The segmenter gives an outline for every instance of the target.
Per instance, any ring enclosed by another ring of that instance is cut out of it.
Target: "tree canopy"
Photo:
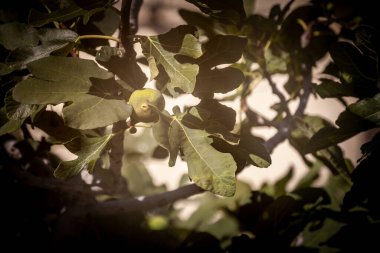
[[[2,237],[16,249],[34,249],[62,252],[78,249],[91,250],[118,248],[131,251],[192,252],[203,250],[210,252],[354,252],[378,250],[380,211],[377,204],[379,189],[378,180],[380,107],[379,64],[380,45],[377,12],[367,2],[315,0],[294,7],[295,1],[273,5],[268,15],[260,15],[250,8],[254,1],[232,0],[186,0],[194,9],[178,9],[179,16],[188,24],[174,27],[162,34],[148,35],[139,34],[138,21],[142,0],[95,0],[39,0],[27,1],[5,1],[0,10],[0,95],[0,141],[1,145],[0,182],[3,201],[0,220]],[[293,176],[293,169],[275,183],[253,188],[235,177],[250,165],[266,169],[271,165],[273,148],[287,140],[310,170],[291,190],[287,185]],[[164,185],[155,185],[144,163],[150,157],[167,160],[168,166],[174,166],[179,158],[186,162],[188,171],[174,191],[168,191]],[[345,108],[333,123],[322,115],[308,115],[305,109],[311,95],[320,99],[336,99]],[[266,79],[273,93],[273,118],[260,114],[249,99],[257,83]],[[356,165],[341,149],[341,143],[363,132],[372,134],[360,148],[362,155]],[[198,206],[189,218],[183,219],[174,204],[180,199]],[[186,94],[200,100],[196,105],[165,107],[165,99],[181,100]],[[51,150],[58,145],[63,146],[76,157],[71,160],[61,160]],[[253,130],[264,127],[276,129],[275,134],[267,140],[254,135]],[[322,167],[329,168],[331,175],[323,186],[314,186]],[[277,75],[285,76],[287,80],[283,88],[273,79]],[[132,148],[143,142],[150,147],[145,153]],[[322,59],[328,60],[320,74],[315,72]],[[228,107],[227,101],[238,101],[239,108]],[[86,173],[91,174],[91,183],[83,179]],[[144,65],[150,70],[148,76],[141,70]],[[35,138],[35,131],[42,131],[42,138]],[[153,80],[154,91],[146,87]],[[137,55],[136,47],[141,47],[142,53]],[[294,110],[289,103],[297,104]]]

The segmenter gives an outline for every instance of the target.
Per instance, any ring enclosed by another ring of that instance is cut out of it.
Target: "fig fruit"
[[[136,90],[131,94],[128,103],[133,106],[133,111],[131,117],[132,123],[142,122],[147,123],[157,122],[159,119],[159,114],[156,109],[160,111],[164,110],[165,104],[165,100],[163,96],[160,91],[153,89],[147,88]]]

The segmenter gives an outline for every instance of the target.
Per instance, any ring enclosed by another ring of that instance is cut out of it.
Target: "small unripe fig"
[[[132,122],[136,123],[139,122],[150,123],[159,121],[159,114],[152,106],[156,107],[160,111],[164,110],[165,105],[165,101],[160,91],[153,89],[147,88],[136,90],[131,94],[128,103],[133,106],[133,111],[131,117]]]
[[[137,128],[133,126],[129,128],[129,133],[131,134],[135,134],[137,132]]]

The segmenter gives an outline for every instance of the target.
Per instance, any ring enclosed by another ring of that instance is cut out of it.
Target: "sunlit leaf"
[[[24,121],[24,119],[10,119],[7,117],[5,107],[1,107],[3,108],[0,108],[0,136],[9,133],[11,133],[19,129]]]
[[[12,98],[12,91],[8,92],[6,97],[4,101],[5,103],[5,108],[7,117],[11,120],[23,120],[30,116],[34,113],[41,109],[41,106],[28,104],[23,104],[16,101]]]
[[[174,96],[178,95],[178,89],[186,93],[191,93],[194,89],[196,78],[199,68],[197,64],[184,63],[182,64],[177,61],[175,57],[177,55],[183,55],[195,58],[199,57],[201,53],[200,45],[192,33],[195,31],[189,26],[179,26],[179,27],[172,29],[167,33],[159,36],[140,36],[141,44],[143,49],[143,53],[148,60],[151,71],[151,79],[156,77],[159,73],[158,69],[158,65],[162,66],[170,79],[167,88],[172,95]]]
[[[65,145],[69,150],[73,150],[71,146],[75,147],[76,152],[74,153],[79,157],[73,160],[61,162],[54,172],[54,175],[58,178],[63,179],[67,179],[72,177],[80,173],[83,169],[87,169],[91,173],[94,167],[95,163],[108,142],[112,139],[113,135],[112,134],[99,137],[86,137],[82,136],[75,139]]]
[[[266,70],[271,74],[280,73],[284,73],[287,69],[287,64],[289,61],[289,54],[285,52],[281,52],[281,55],[274,55],[271,49],[267,49],[264,53],[264,56],[266,64]]]
[[[132,107],[124,100],[111,99],[106,96],[102,97],[87,95],[83,94],[78,100],[68,106],[64,107],[63,112],[64,119],[66,124],[72,128],[81,129],[91,129],[106,126],[121,120],[125,120],[131,115],[132,111]]]
[[[99,68],[94,61],[75,58],[53,57],[48,57],[32,63],[28,67],[34,76],[17,84],[13,92],[13,96],[16,101],[27,104],[55,104],[63,102],[73,102],[63,109],[64,118],[69,127],[84,129],[88,129],[106,126],[121,120],[125,120],[130,116],[132,109],[124,99],[116,99],[111,92],[112,88],[117,89],[121,89],[118,85],[110,80],[103,80],[114,77],[111,73]],[[101,83],[105,81],[107,85]]]
[[[236,164],[231,154],[219,152],[211,146],[212,139],[207,132],[201,129],[193,128],[197,126],[197,122],[192,121],[189,117],[183,117],[187,114],[175,116],[171,124],[171,130],[168,135],[176,138],[169,138],[169,144],[174,146],[179,145],[183,152],[186,160],[188,164],[189,176],[197,185],[204,189],[223,196],[234,196],[236,184],[235,172],[237,168]]]

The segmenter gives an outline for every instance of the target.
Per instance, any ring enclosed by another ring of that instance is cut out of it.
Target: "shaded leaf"
[[[97,52],[96,57],[97,62],[98,62],[125,82],[130,87],[137,89],[141,89],[147,81],[147,78],[137,63],[135,58],[128,57],[123,50],[115,47],[104,46]]]
[[[236,120],[236,111],[231,108],[227,106],[222,104],[216,100],[214,99],[202,99],[198,105],[196,105],[196,108],[208,111],[209,113],[207,120],[210,120],[215,121],[223,125],[226,129],[231,130],[234,128]]]
[[[307,147],[307,152],[312,152],[335,145],[346,140],[359,133],[375,127],[376,126],[372,123],[364,120],[360,117],[356,115],[348,110],[346,110],[340,114],[336,122],[339,128],[331,126],[327,126],[322,128],[311,137],[308,148]]]
[[[301,20],[307,24],[317,19],[322,13],[322,9],[315,5],[305,5],[297,8],[288,14],[281,25],[281,29],[279,35],[279,39],[287,52],[291,53],[297,50],[301,50],[301,37],[305,32],[304,28],[300,25],[299,21]]]
[[[249,163],[255,166],[265,168],[271,165],[271,158],[261,139],[252,135],[243,135],[241,136],[240,137],[240,142],[238,146],[239,153],[244,156]]]
[[[355,114],[361,117],[378,125],[380,125],[380,93],[371,98],[369,98],[361,100],[349,106],[348,109]]]
[[[330,49],[330,54],[334,61],[338,66],[340,71],[344,72],[370,80],[377,80],[377,76],[376,63],[369,58],[361,54],[357,48],[353,45],[347,42],[338,42],[333,45]]]
[[[222,64],[233,63],[239,60],[244,50],[247,43],[247,39],[246,38],[230,35],[216,35],[207,42],[204,46],[204,52],[202,56],[196,59],[196,63],[200,65],[203,68],[210,68]]]
[[[278,180],[276,182],[274,185],[274,196],[277,197],[286,194],[287,186],[289,182],[293,177],[294,172],[294,168],[292,167],[290,167],[287,173],[282,177]]]
[[[167,85],[169,92],[174,96],[178,95],[179,89],[185,93],[189,93],[193,92],[199,68],[196,64],[185,63],[181,64],[176,60],[174,56],[179,55],[183,55],[195,58],[199,57],[201,53],[200,45],[192,33],[193,30],[187,26],[179,26],[179,27],[172,29],[165,34],[157,36],[141,36],[141,45],[143,49],[143,53],[148,61],[151,72],[151,79],[155,78],[158,74],[158,65],[162,65],[162,66],[170,79]]]
[[[85,136],[78,137],[73,140],[65,145],[70,151],[75,151],[74,153],[79,157],[73,160],[61,162],[54,172],[55,177],[62,179],[67,179],[72,177],[80,173],[83,169],[87,169],[91,173],[98,158],[108,142],[112,139],[113,135],[112,134],[99,137],[83,137]]]
[[[356,96],[356,95],[354,91],[354,86],[348,83],[344,84],[340,83],[330,80],[323,80],[321,84],[317,85],[315,88],[319,96],[323,98],[335,98],[335,97],[339,98],[345,96]]]
[[[91,10],[92,9],[104,7],[110,4],[112,4],[113,1],[111,0],[74,0],[75,4],[76,4],[82,8],[87,10]]]
[[[324,119],[320,117],[307,115],[308,116],[303,117],[302,121],[298,121],[296,124],[297,128],[292,131],[290,141],[291,145],[302,155],[304,155],[311,152],[313,156],[320,160],[325,165],[335,174],[339,174],[344,177],[348,181],[350,181],[350,177],[351,167],[344,158],[343,153],[339,146],[335,145],[338,143],[331,143],[318,149],[314,149],[313,143],[315,142],[315,138],[320,134],[322,136],[318,138],[324,138],[325,143],[327,138],[335,138],[330,135],[327,136],[322,133],[328,129],[335,129],[329,122]]]
[[[380,175],[380,171],[378,169],[378,163],[380,152],[379,143],[380,139],[380,135],[378,132],[373,138],[373,139],[362,146],[362,149],[366,151],[359,164],[355,169],[352,174],[352,178],[353,184],[349,190],[344,197],[343,202],[343,208],[348,210],[356,206],[364,204],[372,215],[379,217],[380,211],[379,205],[377,203],[380,186],[378,182],[378,179]]]
[[[166,189],[163,187],[158,187],[154,185],[152,178],[142,161],[142,157],[136,154],[131,154],[123,156],[122,176],[126,178],[128,183],[128,190],[135,196],[140,196],[149,195],[161,192]]]
[[[355,45],[366,55],[370,57],[376,61],[378,61],[377,56],[378,55],[380,51],[379,42],[380,36],[379,38],[379,33],[375,28],[370,26],[363,25],[358,27],[355,31]]]
[[[239,70],[235,68],[231,67],[220,69],[216,69],[205,71],[202,68],[197,78],[197,80],[193,94],[193,95],[201,97],[205,94],[214,93],[222,93],[224,94],[235,89],[240,86],[243,82],[245,78],[243,73]]]
[[[14,50],[18,48],[28,47],[32,47],[37,45],[39,40],[37,30],[30,26],[25,24],[15,22],[13,23],[0,24],[0,42],[6,49],[10,50]]]
[[[81,133],[77,130],[66,126],[62,118],[56,112],[52,111],[40,111],[33,120],[33,124],[48,134],[52,139],[50,140],[51,142],[64,143],[68,142],[81,135]]]
[[[224,23],[228,23],[237,24],[245,19],[245,14],[243,2],[242,0],[226,0],[222,1],[214,0],[185,0],[191,3],[198,7],[201,11],[220,21]]]
[[[215,32],[213,29],[213,23],[214,21],[210,18],[197,12],[193,12],[185,9],[180,9],[178,12],[181,17],[189,24],[193,25],[200,29],[204,30],[208,36],[208,37],[212,38],[215,34]]]
[[[89,23],[91,22],[94,26],[98,28],[98,30],[103,34],[112,36],[119,27],[120,21],[120,16],[116,15],[115,11],[111,8],[106,8],[104,11],[96,13],[97,14],[92,15],[90,20]]]
[[[195,61],[200,67],[199,73],[196,80],[196,83],[193,95],[204,98],[211,97],[213,93],[226,93],[235,89],[243,82],[245,78],[243,73],[239,69],[231,67],[227,67],[219,69],[217,66],[223,64],[228,64],[233,63],[239,60],[247,42],[247,39],[241,37],[228,35],[217,35],[205,44],[205,51],[203,55],[195,60]]]
[[[35,9],[31,9],[29,15],[28,19],[29,23],[33,26],[40,27],[49,23],[56,21],[62,22],[70,20],[80,16],[83,17],[83,23],[86,24],[90,17],[92,15],[97,12],[102,10],[104,8],[97,8],[89,10],[82,9],[82,8],[72,2],[71,4],[60,9],[52,11],[51,13],[41,12]]]

